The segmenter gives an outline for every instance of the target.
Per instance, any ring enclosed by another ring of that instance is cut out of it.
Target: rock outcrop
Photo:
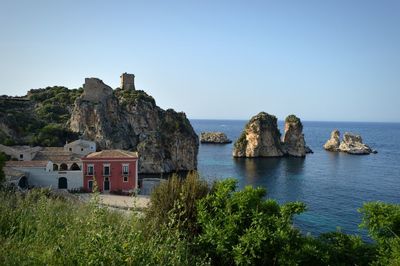
[[[251,118],[249,122],[246,125],[241,135],[235,143],[233,153],[233,157],[245,157],[249,158],[256,157],[278,157],[287,156],[304,157],[308,153],[312,153],[311,149],[306,145],[302,131],[303,127],[300,119],[293,115],[288,116],[285,121],[285,133],[281,142],[280,138],[281,136],[277,126],[277,118],[274,116],[261,111],[259,114]]]
[[[285,130],[284,135],[282,140],[285,153],[291,156],[300,157],[304,157],[308,153],[312,153],[312,150],[308,147],[306,145],[303,132],[303,126],[299,118],[294,115],[289,115],[285,120]]]
[[[336,129],[331,132],[331,136],[329,140],[323,146],[325,150],[332,151],[334,152],[339,151],[340,141],[340,132]]]
[[[364,144],[363,144],[361,136],[346,132],[343,136],[342,142],[340,143],[339,150],[350,154],[360,155],[369,154],[374,152],[368,145]]]
[[[113,90],[97,78],[87,78],[85,82],[83,94],[76,99],[69,123],[70,129],[86,138],[97,142],[99,149],[119,149],[136,150],[139,154],[139,173],[165,173],[175,171],[193,170],[197,168],[197,157],[199,140],[184,112],[178,113],[171,109],[164,110],[157,106],[153,98],[143,91],[137,90],[119,89]]]
[[[232,141],[231,140],[227,138],[226,134],[222,132],[202,132],[200,135],[200,141],[201,143],[218,144],[223,144],[232,143]]]
[[[264,112],[260,112],[260,113],[250,119],[241,135],[234,145],[233,156],[236,157],[280,157],[285,154],[282,145],[281,147],[280,137],[281,135],[278,129],[277,124],[277,119],[275,116],[268,114]]]
[[[376,151],[371,149],[368,145],[364,144],[360,135],[356,135],[348,132],[344,133],[342,141],[340,143],[340,133],[338,130],[334,130],[331,134],[331,138],[325,143],[324,148],[329,151],[334,151],[345,152],[351,154],[360,155],[364,155],[372,153],[377,153]]]

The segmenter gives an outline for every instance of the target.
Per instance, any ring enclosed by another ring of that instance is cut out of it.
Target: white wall
[[[58,179],[61,177],[66,177],[68,184],[68,189],[80,188],[83,187],[83,171],[50,171],[46,170],[43,166],[42,168],[38,167],[34,168],[34,167],[25,168],[19,167],[13,167],[16,169],[25,172],[29,174],[28,181],[29,185],[32,185],[36,187],[51,187],[57,189],[58,187]]]
[[[73,153],[82,155],[84,156],[88,154],[96,151],[96,143],[94,142],[89,141],[85,141],[85,147],[77,143],[72,142],[65,145],[64,148],[65,151],[69,151]],[[89,145],[89,147],[86,147],[86,145]]]

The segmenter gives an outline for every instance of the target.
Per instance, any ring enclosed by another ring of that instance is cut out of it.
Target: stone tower
[[[135,90],[135,86],[134,81],[135,75],[133,74],[129,74],[125,72],[120,76],[121,80],[121,88],[127,90]]]

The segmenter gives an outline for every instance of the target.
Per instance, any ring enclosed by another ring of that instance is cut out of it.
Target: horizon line
[[[337,120],[300,120],[303,122],[329,122],[348,123],[367,123],[386,124],[400,124],[400,121],[355,121],[347,120],[343,121]],[[252,118],[247,119],[243,119],[227,118],[190,118],[188,117],[189,120],[208,120],[219,121],[223,120],[228,121],[248,121]],[[280,121],[284,122],[284,120],[280,119],[277,120]]]

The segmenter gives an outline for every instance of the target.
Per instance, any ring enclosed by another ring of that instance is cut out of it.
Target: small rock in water
[[[202,132],[200,136],[200,142],[202,143],[221,144],[225,144],[233,142],[231,140],[227,138],[226,134],[222,132]]]

